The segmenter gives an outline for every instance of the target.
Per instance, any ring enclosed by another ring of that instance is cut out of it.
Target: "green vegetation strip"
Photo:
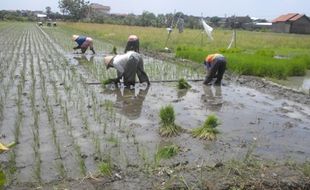
[[[216,29],[213,31],[214,41],[202,41],[201,30],[187,29],[182,33],[172,33],[168,46],[175,53],[177,57],[191,60],[196,62],[201,63],[208,54],[217,52],[222,53],[227,57],[228,63],[228,69],[239,74],[284,79],[289,76],[301,76],[305,74],[306,69],[310,69],[310,37],[309,35],[283,34],[265,32],[237,31],[237,48],[228,51],[226,50],[232,36],[232,30]],[[154,52],[163,51],[168,32],[163,28],[143,27],[105,24],[77,23],[61,23],[60,26],[72,34],[78,32],[83,34],[92,36],[115,45],[124,46],[127,38],[129,34],[137,34],[140,38],[142,51]]]

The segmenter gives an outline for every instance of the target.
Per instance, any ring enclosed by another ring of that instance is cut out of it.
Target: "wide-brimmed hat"
[[[134,41],[138,40],[138,36],[134,35],[129,35],[128,40],[129,41]]]
[[[74,41],[80,36],[77,35],[72,35],[72,40]]]
[[[105,64],[107,69],[111,67],[112,65],[112,60],[114,56],[109,55],[109,56],[104,57],[104,64]]]

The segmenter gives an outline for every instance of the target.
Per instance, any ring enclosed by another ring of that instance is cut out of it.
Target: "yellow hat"
[[[104,57],[104,64],[106,65],[107,69],[111,66],[111,62],[114,56],[108,56]]]
[[[80,36],[77,35],[72,35],[72,40],[74,41]]]

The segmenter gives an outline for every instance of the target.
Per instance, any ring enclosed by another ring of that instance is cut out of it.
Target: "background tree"
[[[63,14],[67,14],[72,17],[71,18],[75,20],[79,20],[85,18],[88,12],[89,8],[89,1],[81,0],[59,0],[59,7],[63,13]]]
[[[52,12],[51,9],[52,8],[48,6],[44,9],[46,9],[46,13],[49,18]]]
[[[215,17],[211,17],[210,20],[210,21],[213,25],[214,26],[219,26],[219,21],[221,20],[220,17],[214,16]]]
[[[155,14],[147,11],[144,11],[141,17],[141,22],[139,23],[143,26],[151,26],[155,25],[156,21],[156,17]]]

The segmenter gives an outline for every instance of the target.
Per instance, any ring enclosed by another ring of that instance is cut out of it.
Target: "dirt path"
[[[0,86],[1,103],[0,116],[1,142],[17,141],[18,145],[12,150],[0,156],[1,166],[6,175],[6,188],[11,189],[25,189],[41,187],[45,189],[61,188],[82,189],[166,189],[227,189],[235,187],[241,188],[271,189],[284,187],[288,189],[309,189],[309,160],[310,111],[308,95],[285,89],[256,78],[248,77],[233,77],[228,74],[223,87],[204,86],[200,83],[191,83],[192,87],[189,91],[178,91],[175,83],[153,83],[150,88],[138,87],[134,90],[122,90],[85,85],[85,82],[101,80],[116,74],[106,70],[102,64],[102,56],[89,56],[72,55],[64,48],[68,46],[66,33],[60,29],[53,31],[49,28],[43,30],[32,24],[16,24],[0,29],[0,41],[6,45],[1,47]],[[205,141],[194,138],[185,132],[176,137],[164,138],[158,134],[160,108],[169,104],[174,107],[176,114],[176,123],[188,131],[201,125],[209,114],[214,113],[221,119],[220,133],[216,141]],[[166,59],[160,60],[145,56],[145,67],[152,80],[169,79],[177,79],[184,75],[188,78],[200,78],[204,76],[196,70],[172,64]],[[154,159],[158,148],[168,144],[174,144],[180,148],[180,153],[170,159],[157,161]],[[98,172],[103,163],[110,165],[112,171],[108,176]],[[99,44],[98,52],[107,52],[109,46]]]

